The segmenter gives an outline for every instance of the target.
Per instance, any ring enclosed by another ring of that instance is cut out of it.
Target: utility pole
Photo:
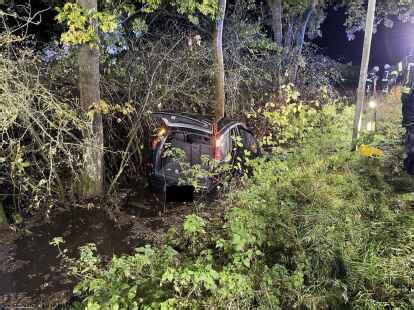
[[[352,138],[352,150],[356,149],[357,140],[359,135],[359,131],[361,126],[362,111],[363,111],[366,84],[369,61],[371,46],[375,13],[376,0],[368,0],[368,8],[366,21],[363,51],[361,66],[360,71],[359,84],[357,92],[357,99],[354,122]]]

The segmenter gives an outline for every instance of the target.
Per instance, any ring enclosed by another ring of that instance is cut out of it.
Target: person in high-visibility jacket
[[[368,97],[375,96],[377,86],[377,82],[379,78],[378,74],[380,70],[381,69],[377,66],[376,66],[372,68],[368,73],[366,84],[366,94]]]
[[[410,53],[406,58],[404,62],[404,83],[401,89],[402,113],[402,126],[406,129],[405,146],[406,153],[406,157],[404,161],[404,167],[408,174],[414,175],[414,53]]]

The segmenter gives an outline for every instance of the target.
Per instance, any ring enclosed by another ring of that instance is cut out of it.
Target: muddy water
[[[20,306],[45,307],[65,297],[72,284],[66,277],[60,263],[57,249],[48,243],[55,237],[63,237],[66,242],[63,247],[68,249],[71,256],[77,255],[77,247],[92,242],[96,244],[99,251],[102,255],[111,256],[115,254],[128,253],[139,244],[139,240],[132,240],[128,238],[131,225],[116,226],[104,211],[98,209],[90,210],[77,208],[70,211],[65,211],[52,216],[48,222],[44,222],[44,219],[40,219],[29,228],[25,236],[18,236],[11,231],[2,231],[0,250],[0,305],[14,307]]]
[[[33,309],[52,309],[69,301],[75,280],[68,278],[58,256],[58,250],[49,244],[54,237],[63,237],[65,244],[60,248],[67,248],[69,257],[78,257],[78,247],[88,243],[96,243],[99,254],[107,261],[114,255],[131,254],[136,247],[149,243],[155,244],[161,241],[161,233],[170,227],[181,223],[186,215],[192,212],[191,204],[183,202],[166,203],[150,194],[144,192],[132,195],[127,198],[124,205],[119,212],[108,214],[104,209],[72,208],[68,210],[56,211],[47,219],[43,218],[31,219],[24,234],[11,231],[8,227],[0,227],[0,310],[24,308]]]
[[[144,191],[128,195],[120,211],[111,213],[105,212],[105,208],[84,208],[76,207],[59,211],[55,210],[48,219],[40,217],[30,219],[25,228],[24,233],[11,231],[9,227],[0,227],[0,310],[24,308],[33,309],[54,309],[58,305],[66,304],[72,296],[71,293],[76,279],[69,279],[58,255],[58,250],[49,243],[55,237],[61,237],[66,241],[60,248],[66,248],[70,257],[78,257],[78,247],[90,243],[96,243],[99,255],[105,260],[109,260],[114,254],[118,255],[132,253],[136,247],[150,243],[155,244],[162,242],[161,233],[172,226],[180,224],[185,216],[193,211],[187,193],[174,192],[177,197],[171,196],[167,199],[177,201],[168,203],[161,197],[157,197]]]

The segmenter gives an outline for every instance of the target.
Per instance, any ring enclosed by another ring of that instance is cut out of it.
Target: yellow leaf
[[[383,151],[380,149],[367,145],[362,145],[358,148],[358,152],[361,156],[373,158],[371,157],[379,157],[383,156]]]

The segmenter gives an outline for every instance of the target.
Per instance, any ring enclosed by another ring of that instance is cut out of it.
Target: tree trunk
[[[268,4],[270,8],[272,16],[272,24],[273,38],[274,42],[281,46],[283,42],[283,34],[282,13],[283,15],[282,6],[282,0],[268,0]]]
[[[84,135],[84,174],[82,178],[81,190],[83,195],[86,197],[102,195],[104,191],[103,162],[103,132],[102,115],[96,111],[91,121],[90,128]],[[100,102],[100,95],[99,48],[85,44],[80,48],[79,57],[79,76],[80,102],[82,109],[85,113],[89,110],[91,106]],[[78,0],[78,4],[87,9],[97,10],[97,0]]]
[[[294,35],[293,24],[291,20],[291,18],[288,19],[286,34],[285,32],[284,43],[284,47],[288,49],[291,49],[292,47]]]
[[[364,104],[366,83],[368,70],[369,60],[370,54],[374,20],[375,16],[375,12],[376,0],[369,0],[368,5],[368,9],[366,21],[363,51],[361,66],[360,71],[359,84],[357,92],[357,100],[355,113],[353,130],[352,139],[352,150],[356,149],[357,142],[361,125],[361,118]]]
[[[303,16],[303,21],[302,26],[298,35],[297,42],[297,54],[300,55],[302,54],[303,47],[305,39],[305,36],[308,24],[311,17],[315,11],[316,6],[315,2],[317,1],[314,1],[313,5],[305,11],[305,12]]]
[[[311,5],[305,12],[304,11],[302,24],[298,33],[296,41],[296,51],[294,54],[296,59],[300,57],[302,54],[305,38],[306,32],[308,25],[310,19],[314,13],[319,2],[319,0],[313,0]],[[292,67],[294,68],[293,75],[293,79],[295,82],[297,78],[298,68],[298,62],[295,62],[294,66]]]
[[[224,62],[223,57],[222,38],[226,5],[226,0],[218,0],[219,8],[218,16],[216,22],[214,34],[215,65],[216,94],[215,97],[215,110],[214,108],[215,119],[218,120],[225,116],[225,90],[224,85],[225,81]]]

